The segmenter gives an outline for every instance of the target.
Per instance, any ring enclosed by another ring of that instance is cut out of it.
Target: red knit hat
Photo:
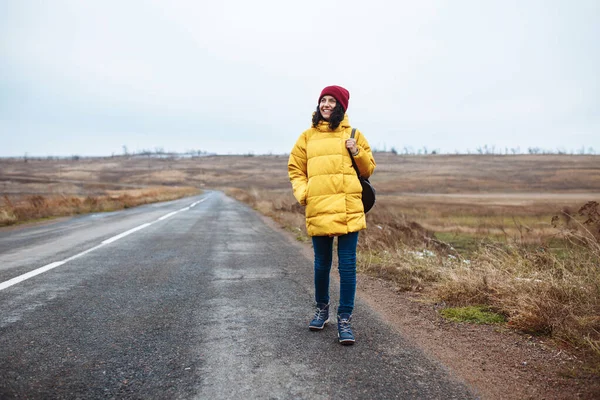
[[[345,113],[348,107],[349,98],[350,96],[348,90],[342,87],[338,86],[328,86],[323,89],[320,95],[319,99],[319,103],[324,96],[327,95],[333,96],[336,100],[338,102],[342,105]]]

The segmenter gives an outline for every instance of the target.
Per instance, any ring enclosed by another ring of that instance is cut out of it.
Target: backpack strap
[[[350,149],[347,149],[351,159],[353,167],[360,179],[360,173]],[[352,128],[351,134],[350,138],[354,139],[356,130],[356,128]]]

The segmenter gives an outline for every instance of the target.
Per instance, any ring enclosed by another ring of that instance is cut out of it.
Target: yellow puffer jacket
[[[305,206],[306,225],[309,236],[336,236],[358,231],[366,228],[366,221],[361,198],[362,194],[362,187],[352,164],[351,158],[344,142],[350,138],[352,129],[346,115],[339,127],[331,132],[328,122],[321,121],[316,129],[312,127],[301,134],[290,154],[288,165],[289,176],[295,197],[301,205]],[[376,166],[369,144],[360,131],[356,130],[355,137],[359,151],[355,161],[363,177],[370,177]]]

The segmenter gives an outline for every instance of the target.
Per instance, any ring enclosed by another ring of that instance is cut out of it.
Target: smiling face
[[[319,104],[319,109],[321,114],[323,118],[324,119],[328,121],[331,115],[331,114],[337,103],[336,99],[332,96],[328,95],[324,95]]]

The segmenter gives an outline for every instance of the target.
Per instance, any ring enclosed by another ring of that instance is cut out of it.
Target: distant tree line
[[[197,149],[191,149],[184,152],[165,151],[164,147],[155,147],[153,150],[149,149],[144,149],[137,151],[129,152],[127,146],[123,145],[123,156],[155,156],[174,157],[189,156],[187,157],[200,156],[205,156],[211,154],[203,150]],[[112,156],[115,156],[114,152]]]
[[[163,147],[157,147],[153,150],[144,149],[130,152],[126,146],[122,146],[123,154],[115,154],[114,152],[109,156],[82,156],[78,155],[62,156],[46,155],[48,156],[30,156],[27,152],[21,157],[0,157],[0,158],[15,159],[22,159],[26,164],[28,161],[41,160],[63,160],[78,161],[87,158],[110,158],[126,156],[127,157],[148,157],[167,158],[190,157],[197,157],[215,155],[215,153],[210,153],[206,151],[198,149],[191,149],[184,152],[165,151]]]
[[[403,147],[400,152],[394,146],[389,149],[384,145],[382,149],[375,147],[371,150],[376,153],[384,153],[389,152],[393,154],[410,155],[431,155],[444,154],[467,155],[521,155],[526,154],[535,155],[539,154],[552,155],[596,155],[597,153],[593,147],[587,147],[583,146],[576,150],[567,150],[563,148],[559,148],[554,150],[537,147],[529,147],[523,150],[519,147],[510,147],[498,148],[486,145],[476,147],[474,150],[468,149],[465,151],[443,152],[438,149],[431,149],[426,146],[415,148],[408,146]],[[78,155],[64,156],[29,156],[27,152],[21,157],[0,157],[11,159],[21,159],[25,162],[32,160],[67,160],[76,161],[87,158],[112,158],[121,156],[132,157],[169,158],[192,157],[197,157],[217,155],[200,149],[192,149],[182,152],[165,151],[163,147],[157,147],[153,150],[146,149],[130,152],[124,144],[122,154],[116,154],[114,153],[110,156],[93,156],[87,157]],[[243,155],[250,157],[255,156],[255,153],[248,153]],[[271,152],[263,155],[273,155]]]
[[[390,148],[389,152],[395,154],[412,155],[429,155],[444,154],[467,155],[520,155],[524,154],[571,155],[593,155],[597,154],[593,147],[587,147],[583,146],[576,150],[567,150],[563,148],[551,149],[546,149],[539,147],[529,147],[523,151],[520,147],[511,147],[497,148],[493,146],[484,145],[476,147],[474,150],[468,149],[465,151],[443,152],[439,149],[430,149],[426,146],[416,149],[410,146],[404,146],[400,152],[394,147]],[[385,144],[383,149],[377,148],[373,148],[373,152],[388,152]]]

